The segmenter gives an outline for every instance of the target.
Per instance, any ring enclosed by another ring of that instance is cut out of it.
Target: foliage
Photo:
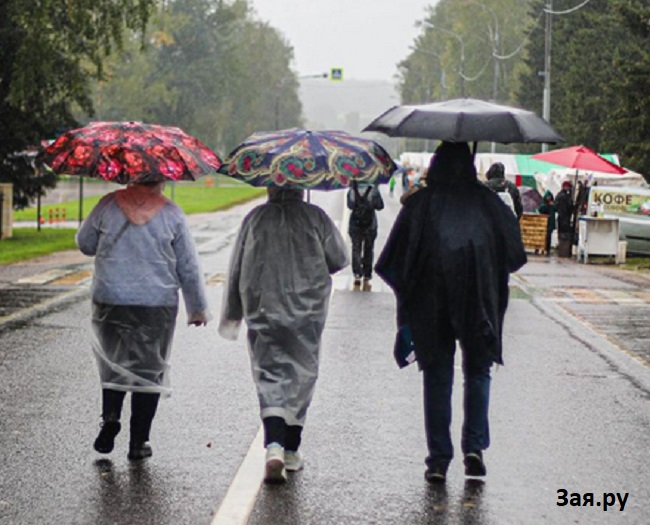
[[[623,165],[644,174],[650,182],[650,99],[647,95],[650,85],[650,8],[646,0],[592,0],[585,4],[558,0],[553,3],[551,39],[551,89],[550,122],[565,138],[568,145],[583,144],[595,150],[618,153]],[[465,95],[478,98],[491,99],[527,108],[542,116],[545,62],[546,9],[549,0],[494,0],[489,3],[485,0],[440,0],[430,11],[426,21],[435,27],[424,26],[414,42],[413,51],[400,65],[400,86],[403,103],[415,103],[461,96],[463,91],[460,73],[460,46],[458,40],[444,31],[453,31],[463,40],[465,49]],[[498,69],[483,68],[496,41],[493,30],[499,21]],[[538,145],[516,145],[506,147],[499,145],[500,150],[538,152]],[[521,53],[513,52],[521,47]]]
[[[625,33],[624,40],[628,46],[627,53],[614,56],[613,66],[620,70],[620,75],[615,76],[615,81],[605,86],[605,97],[617,100],[617,104],[612,107],[607,124],[603,131],[605,144],[613,151],[618,151],[625,160],[625,165],[635,169],[644,175],[650,184],[650,98],[648,94],[650,90],[650,6],[644,1],[617,0],[614,12],[621,17],[623,29]]]
[[[440,0],[434,7],[430,7],[427,18],[419,23],[420,33],[414,40],[412,51],[399,65],[399,86],[402,104],[423,103],[466,96],[505,103],[513,102],[518,79],[518,70],[521,66],[521,50],[528,21],[527,10],[530,0]]]
[[[299,126],[301,112],[296,74],[289,69],[294,52],[275,29],[255,19],[247,0],[176,0],[170,2],[151,19],[151,35],[144,54],[138,52],[136,33],[126,34],[123,52],[115,54],[109,63],[108,81],[96,84],[95,93],[99,115],[105,120],[138,120],[178,126],[201,139],[223,156],[253,131]]]
[[[14,205],[20,209],[44,189],[33,179],[34,169],[21,152],[35,149],[43,138],[54,138],[56,131],[78,124],[73,115],[73,106],[78,105],[92,115],[92,105],[89,95],[89,79],[102,75],[103,56],[120,45],[121,27],[127,27],[142,32],[154,0],[41,0],[35,5],[31,0],[4,0],[0,4],[0,121],[3,127],[0,142],[0,181],[14,183]],[[46,187],[53,187],[54,179],[38,179]]]
[[[14,228],[12,237],[7,239],[0,240],[0,265],[8,264],[41,256],[60,251],[76,249],[75,236],[77,230],[68,228],[43,228],[40,232],[33,228]]]
[[[551,79],[551,123],[565,138],[568,144],[583,144],[597,151],[614,152],[619,154],[624,166],[650,176],[650,99],[645,95],[650,85],[650,42],[648,25],[649,9],[640,1],[618,0],[613,4],[607,0],[592,0],[579,9],[552,16]],[[545,30],[544,22],[545,16],[541,16],[538,22],[531,25],[525,61],[526,68],[521,74],[518,97],[520,105],[541,111],[544,78],[538,75],[544,68]],[[535,0],[531,5],[531,19],[543,10],[547,2],[543,0]],[[560,11],[557,1],[553,9]]]

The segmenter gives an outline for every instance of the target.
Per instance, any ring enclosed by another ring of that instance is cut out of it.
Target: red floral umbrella
[[[626,174],[627,170],[609,161],[590,149],[584,146],[572,146],[532,155],[532,159],[543,161],[578,170],[617,174]]]
[[[222,164],[221,159],[200,140],[185,133],[179,128],[133,122],[96,122],[81,128],[66,132],[37,156],[37,162],[44,164],[57,174],[76,175],[100,178],[118,183],[193,180],[210,173],[216,173]]]

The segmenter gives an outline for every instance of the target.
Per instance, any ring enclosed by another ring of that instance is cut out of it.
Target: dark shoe
[[[427,482],[434,483],[440,483],[446,481],[446,476],[449,464],[442,462],[437,464],[432,467],[427,468],[425,472],[425,478]]]
[[[483,459],[481,450],[475,452],[471,452],[466,454],[464,458],[465,472],[467,476],[486,476],[486,468]]]
[[[114,440],[121,430],[121,425],[119,421],[104,421],[101,426],[101,429],[94,443],[94,449],[98,452],[105,454],[112,452],[114,445]]]
[[[144,443],[133,445],[132,443],[129,447],[129,451],[127,457],[129,460],[133,460],[135,461],[144,459],[152,456],[152,449],[149,443]]]

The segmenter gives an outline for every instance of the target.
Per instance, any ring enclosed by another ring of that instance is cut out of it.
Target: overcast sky
[[[279,30],[294,48],[294,70],[300,75],[309,75],[327,72],[333,67],[341,67],[344,71],[344,79],[392,81],[396,71],[396,64],[407,56],[418,30],[413,23],[426,17],[426,6],[435,4],[437,0],[250,0],[260,19],[266,21]]]

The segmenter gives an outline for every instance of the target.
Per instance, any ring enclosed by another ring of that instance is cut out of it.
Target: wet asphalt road
[[[350,270],[337,277],[323,344],[320,379],[304,435],[305,470],[293,475],[285,487],[262,487],[250,518],[250,524],[561,524],[650,523],[650,473],[645,464],[650,426],[650,371],[647,360],[650,349],[649,303],[650,281],[606,268],[578,265],[570,261],[534,257],[513,279],[513,297],[506,321],[505,366],[493,371],[491,418],[492,445],[485,455],[489,475],[482,481],[465,479],[460,458],[452,462],[446,486],[431,486],[423,480],[425,454],[420,374],[413,366],[400,371],[392,362],[394,297],[377,281],[373,293],[349,292]],[[153,458],[135,466],[126,460],[126,429],[110,456],[99,456],[91,448],[99,424],[99,388],[89,346],[88,299],[81,294],[44,315],[0,330],[0,523],[151,524],[209,524],[258,429],[257,403],[243,340],[228,342],[217,336],[215,319],[207,328],[185,328],[181,311],[172,361],[174,396],[162,402],[152,431]],[[229,246],[246,206],[216,216],[192,218],[215,317],[219,312],[221,289],[219,283],[228,266]],[[573,493],[594,493],[594,506],[557,506],[560,489]],[[313,197],[336,219],[343,217],[341,194],[319,194]],[[459,443],[462,381],[459,368],[454,393],[454,440]],[[386,196],[387,210],[380,214],[380,247],[399,205]],[[623,512],[617,505],[603,512],[603,493],[629,493]]]

